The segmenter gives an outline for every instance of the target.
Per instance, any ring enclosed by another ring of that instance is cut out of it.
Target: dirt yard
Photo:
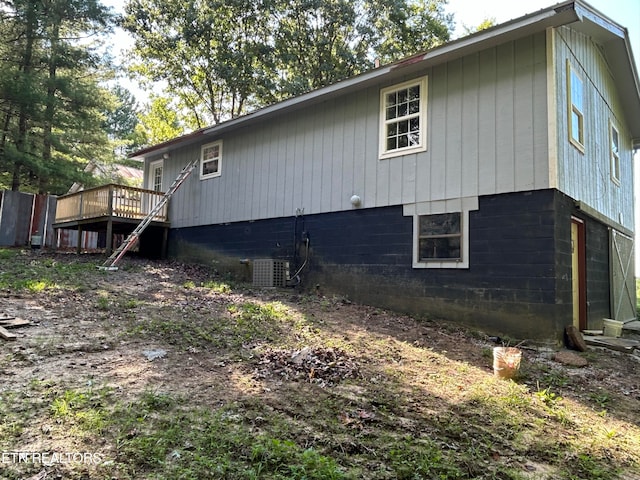
[[[50,254],[25,250],[0,250],[0,315],[27,319],[31,325],[9,330],[19,338],[0,343],[0,479],[138,479],[217,478],[312,479],[640,479],[640,367],[637,357],[597,348],[573,356],[587,366],[573,366],[556,361],[556,351],[522,343],[523,358],[517,377],[509,381],[493,375],[494,338],[434,319],[416,319],[330,297],[291,290],[259,289],[214,275],[208,267],[126,258],[118,272],[97,271],[101,257]]]

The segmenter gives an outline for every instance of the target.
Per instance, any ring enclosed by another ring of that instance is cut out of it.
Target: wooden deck
[[[107,252],[112,251],[112,238],[115,233],[128,234],[140,223],[163,198],[164,193],[122,185],[112,184],[105,185],[58,197],[54,224],[53,229],[69,229],[81,231],[102,231],[107,233]],[[161,227],[165,230],[162,241],[166,243],[166,231],[169,226],[167,211],[169,205],[165,205],[154,218],[149,227]]]

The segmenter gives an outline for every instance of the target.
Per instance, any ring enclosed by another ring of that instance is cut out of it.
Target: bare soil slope
[[[590,479],[640,478],[640,375],[636,358],[599,348],[577,355],[588,362],[587,367],[574,367],[554,361],[555,352],[524,344],[520,374],[512,381],[493,376],[493,339],[435,319],[416,319],[349,302],[346,298],[316,296],[290,290],[256,289],[216,277],[205,267],[127,258],[118,272],[97,271],[98,257],[0,250],[0,313],[30,320],[33,325],[13,330],[20,338],[0,343],[0,478],[128,479],[156,478],[310,478],[423,479],[473,478]]]

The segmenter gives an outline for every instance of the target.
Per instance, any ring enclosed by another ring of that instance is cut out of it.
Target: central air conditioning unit
[[[289,262],[284,260],[268,259],[257,259],[253,261],[253,286],[258,287],[285,287],[289,278]]]

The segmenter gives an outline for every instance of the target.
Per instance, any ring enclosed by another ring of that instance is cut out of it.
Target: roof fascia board
[[[624,39],[626,36],[626,30],[622,27],[601,13],[590,8],[586,5],[576,1],[574,8],[581,21],[587,20],[595,24],[601,28],[618,37]]]
[[[409,59],[398,63],[396,69],[404,63],[415,63],[426,61],[435,64],[482,50],[541,31],[545,31],[549,27],[555,27],[581,20],[575,10],[565,7],[571,4],[563,4],[562,8],[555,8],[546,10],[517,19],[494,28],[485,30],[475,34],[450,43],[429,51],[422,55],[416,60]]]

